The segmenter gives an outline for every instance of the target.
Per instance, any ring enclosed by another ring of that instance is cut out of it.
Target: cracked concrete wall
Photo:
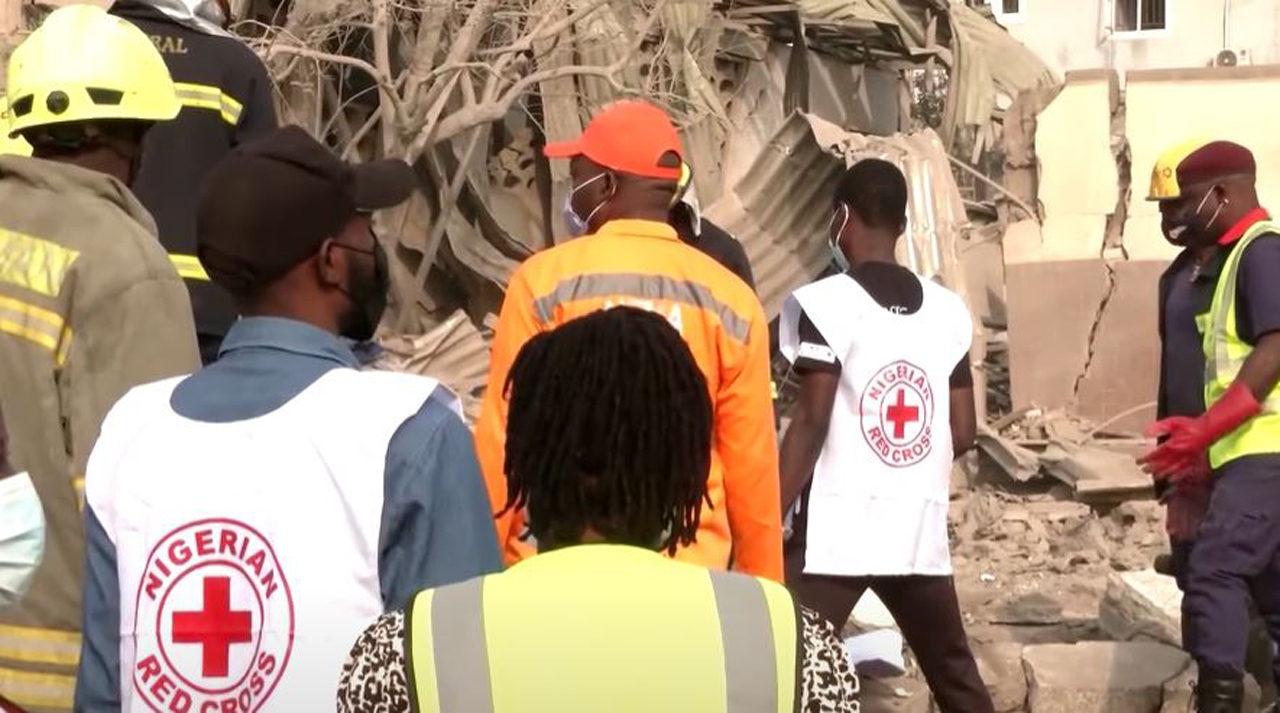
[[[1004,240],[1008,300],[1012,396],[1015,407],[1066,408],[1100,423],[1154,400],[1158,363],[1155,286],[1165,263],[1160,260],[1139,260],[1130,252],[1125,230],[1131,204],[1130,147],[1125,135],[1127,109],[1114,71],[1069,72],[1062,91],[1036,120],[1035,148],[1039,163],[1038,198],[1045,218],[1042,226],[1030,221],[1012,225]],[[1116,423],[1116,428],[1137,431],[1154,415],[1154,409],[1141,409]]]
[[[1120,178],[1112,144],[1112,117],[1119,105],[1118,75],[1109,71],[1068,73],[1063,89],[1036,120],[1035,149],[1040,164],[1039,197],[1043,212],[1041,259],[1070,259],[1091,258],[1100,256],[1107,217],[1116,212],[1120,188]]]

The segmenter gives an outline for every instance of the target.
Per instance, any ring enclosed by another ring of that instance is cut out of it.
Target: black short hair
[[[581,317],[530,340],[517,355],[506,385],[509,402],[505,459],[508,493],[506,510],[528,508],[528,529],[543,550],[577,543],[589,526],[609,542],[675,551],[678,546],[692,543],[697,533],[711,460],[712,410],[706,382],[685,342],[663,317],[638,309],[620,306]]]
[[[866,225],[873,227],[900,229],[905,221],[908,196],[905,176],[895,164],[879,159],[863,159],[844,171],[838,182],[834,195],[834,203],[848,205]]]

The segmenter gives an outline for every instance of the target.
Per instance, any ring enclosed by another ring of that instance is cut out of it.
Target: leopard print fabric
[[[410,709],[408,682],[403,648],[405,623],[404,610],[384,614],[359,637],[344,665],[339,684],[338,713],[407,713]]]
[[[802,668],[802,686],[801,695],[804,713],[859,713],[859,681],[847,655],[847,651],[832,625],[814,611],[801,606],[804,646]]]
[[[403,649],[405,618],[403,611],[396,611],[382,616],[360,636],[344,665],[339,685],[338,713],[405,713],[409,711],[409,694]],[[811,610],[802,609],[803,656],[801,693],[804,713],[858,713],[859,683],[842,644],[832,626]]]

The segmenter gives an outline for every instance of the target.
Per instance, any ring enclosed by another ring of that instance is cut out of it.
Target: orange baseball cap
[[[575,141],[547,144],[543,153],[549,158],[571,158],[582,155],[605,167],[619,172],[645,177],[678,181],[682,174],[683,152],[680,137],[669,116],[657,106],[638,100],[624,100],[611,103],[592,119],[580,136]],[[669,153],[674,153],[680,160],[671,167],[660,166],[661,159]]]

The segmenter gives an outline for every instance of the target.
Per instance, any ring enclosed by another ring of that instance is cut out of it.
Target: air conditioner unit
[[[1226,67],[1245,66],[1251,64],[1251,54],[1249,49],[1245,48],[1236,49],[1226,48],[1217,53],[1213,60],[1213,66],[1220,67]]]

